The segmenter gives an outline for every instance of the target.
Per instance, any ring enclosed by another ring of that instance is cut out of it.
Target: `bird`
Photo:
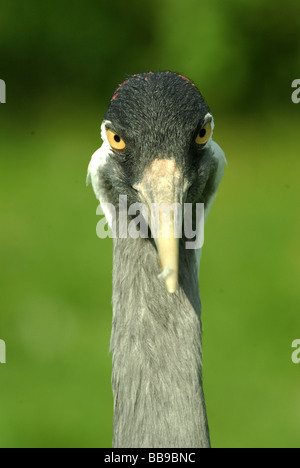
[[[176,236],[178,223],[159,210],[161,225],[153,236],[152,216],[145,220],[142,236],[119,235],[113,236],[112,306],[113,310],[110,350],[112,354],[112,374],[111,381],[114,399],[113,430],[113,448],[210,448],[211,444],[203,389],[201,303],[199,288],[199,263],[201,248],[186,249],[186,235]],[[179,73],[167,70],[130,75],[114,91],[101,124],[102,145],[93,155],[88,168],[88,179],[102,207],[109,226],[121,216],[120,196],[125,196],[129,206],[141,204],[151,216],[153,206],[176,204],[183,208],[188,203],[192,208],[192,223],[195,222],[195,206],[203,204],[206,217],[214,200],[223,175],[226,159],[223,150],[213,139],[214,119],[209,106],[193,81]],[[130,223],[134,217],[127,211],[125,215]],[[162,236],[168,227],[169,236]]]

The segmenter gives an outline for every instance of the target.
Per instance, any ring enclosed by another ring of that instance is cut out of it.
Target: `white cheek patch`
[[[101,170],[101,167],[105,165],[105,162],[107,158],[107,149],[105,143],[103,143],[101,147],[94,153],[91,159],[88,169],[87,183],[92,183],[93,188],[96,196],[99,200],[100,195],[101,195],[100,191],[99,178],[99,170]]]
[[[209,150],[211,151],[211,155],[217,162],[217,167],[214,180],[213,191],[208,200],[205,207],[205,219],[208,214],[215,198],[217,193],[218,188],[223,177],[225,165],[228,165],[227,162],[224,151],[222,149],[214,140],[209,143]]]
[[[102,145],[93,155],[90,162],[88,168],[87,183],[91,183],[97,199],[99,200],[102,209],[104,213],[109,225],[112,223],[112,214],[108,209],[107,202],[108,202],[104,188],[101,182],[101,171],[102,169],[108,161],[110,156],[113,154],[110,146],[107,139],[106,134],[105,125],[111,122],[104,121],[101,126],[101,137],[103,141]]]
[[[205,206],[205,220],[207,216],[214,201],[216,197],[218,188],[223,177],[225,165],[228,165],[227,162],[224,151],[222,149],[216,142],[212,140],[212,134],[205,147],[210,151],[211,155],[217,162],[217,167],[215,175],[213,191]],[[201,249],[196,250],[196,258],[198,262],[198,266],[200,264],[201,254]],[[212,129],[214,128],[214,124],[212,120]]]
[[[106,136],[105,126],[109,121],[104,121],[101,126],[101,136],[103,143],[99,149],[93,154],[90,162],[88,168],[87,183],[92,183],[93,188],[97,198],[99,199],[101,195],[101,184],[99,184],[99,173],[101,169],[106,163],[108,159],[112,152]]]
[[[211,133],[210,137],[207,142],[206,145],[206,146],[210,144],[212,142],[213,132],[215,126],[213,116],[209,113],[208,112],[205,116],[204,121],[204,127],[210,120],[211,124]]]

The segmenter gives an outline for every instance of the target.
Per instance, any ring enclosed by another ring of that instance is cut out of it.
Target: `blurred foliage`
[[[266,0],[260,1],[237,0],[201,2],[194,0],[187,1],[184,8],[180,1],[167,0],[164,4],[164,12],[161,18],[160,36],[164,54],[170,67],[178,66],[181,70],[186,70],[200,86],[211,100],[228,111],[249,109],[262,110],[268,106],[288,106],[290,102],[290,85],[300,66],[300,27],[299,4],[294,0],[288,0],[283,7],[282,2]]]
[[[110,94],[127,73],[135,73],[152,69],[169,69],[183,73],[192,78],[210,99],[214,100],[220,108],[232,110],[253,107],[258,111],[269,105],[286,106],[290,104],[289,88],[298,71],[300,64],[300,20],[298,0],[286,0],[284,5],[278,0],[235,0],[202,2],[198,0],[189,0],[183,4],[180,0],[170,0],[143,2],[136,0],[125,1],[94,0],[61,2],[54,0],[50,3],[33,0],[29,2],[2,0],[0,22],[0,76],[9,83],[14,98],[19,100],[21,96],[33,100],[43,93],[55,95],[71,88],[88,98],[99,99]]]
[[[55,0],[50,3],[33,0],[29,2],[3,0],[1,4],[0,28],[1,32],[0,54],[1,58],[1,71],[4,79],[29,98],[34,99],[41,93],[55,94],[70,87],[87,94],[96,92],[101,96],[104,91],[111,88],[125,73],[137,68],[147,67],[147,58],[153,53],[154,29],[154,10],[148,4],[134,0],[127,2],[120,0],[88,0],[84,2],[77,0],[62,2]]]
[[[112,248],[111,239],[101,240],[96,237],[96,201],[91,189],[84,186],[86,168],[97,141],[96,119],[83,108],[86,117],[84,129],[77,116],[53,115],[40,116],[32,133],[32,123],[25,121],[21,132],[2,123],[0,170],[1,178],[0,191],[1,209],[0,249],[1,265],[0,275],[1,309],[0,338],[7,342],[7,365],[0,365],[0,447],[110,447],[112,438],[112,405],[110,356]],[[203,310],[204,385],[213,447],[299,447],[300,406],[299,401],[300,367],[291,362],[291,343],[299,334],[299,286],[300,262],[299,239],[300,223],[297,214],[299,202],[298,175],[300,170],[298,124],[286,114],[280,126],[286,140],[284,158],[276,138],[279,115],[258,125],[255,120],[231,120],[220,118],[215,138],[226,151],[229,163],[217,199],[208,219],[200,271],[200,286]],[[236,137],[229,138],[233,127]]]
[[[112,241],[96,238],[96,201],[91,189],[85,187],[86,170],[91,155],[100,145],[99,126],[110,95],[127,74],[146,70],[169,69],[180,72],[195,81],[217,114],[215,139],[224,149],[229,162],[216,202],[208,219],[200,275],[203,310],[204,383],[213,447],[299,447],[299,367],[291,363],[291,343],[299,334],[299,279],[300,267],[299,236],[299,107],[291,103],[291,81],[299,77],[300,55],[299,1],[237,0],[201,2],[196,0],[155,0],[151,2],[94,0],[44,3],[33,0],[27,2],[2,0],[0,10],[0,77],[7,83],[7,104],[0,106],[0,189],[1,211],[0,248],[0,338],[7,342],[7,365],[0,365],[0,447],[73,447],[110,446],[112,437],[112,406],[110,357]]]

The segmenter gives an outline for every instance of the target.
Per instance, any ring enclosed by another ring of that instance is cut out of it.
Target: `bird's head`
[[[108,202],[118,208],[120,195],[127,195],[128,204],[139,202],[147,206],[150,212],[153,205],[167,204],[204,203],[206,211],[209,208],[223,174],[225,158],[223,151],[212,139],[214,124],[213,117],[209,108],[196,86],[186,78],[173,72],[158,72],[154,73],[143,73],[132,76],[119,86],[112,97],[101,127],[103,144],[93,156],[88,171],[97,197],[101,203]],[[160,224],[155,240],[168,291],[172,294],[177,288],[179,248],[179,241],[175,233],[176,229],[174,217],[166,216],[162,210],[160,216]],[[110,214],[106,212],[106,216],[109,222]],[[162,235],[168,231],[168,236]]]

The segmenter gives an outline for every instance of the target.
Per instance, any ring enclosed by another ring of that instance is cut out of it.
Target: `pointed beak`
[[[165,238],[161,236],[155,239],[156,245],[158,250],[160,267],[162,271],[159,277],[165,280],[166,288],[169,293],[173,293],[176,291],[178,283],[179,257],[179,239],[174,238],[174,226],[170,224],[170,238]]]
[[[165,280],[166,288],[169,293],[175,293],[178,283],[179,257],[179,238],[181,233],[182,223],[182,206],[184,179],[182,174],[174,160],[166,159],[156,159],[147,168],[144,173],[142,181],[133,187],[139,192],[142,201],[146,209],[147,220],[154,238],[158,252],[159,258],[159,263],[162,271],[159,276]]]

